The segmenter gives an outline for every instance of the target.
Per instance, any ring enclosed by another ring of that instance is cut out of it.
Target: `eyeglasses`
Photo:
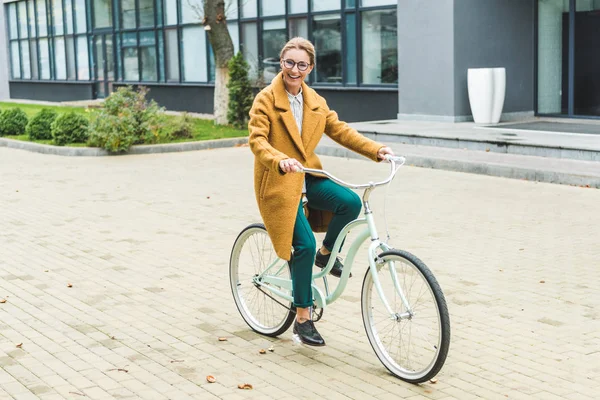
[[[293,69],[295,65],[296,66],[297,66],[299,71],[306,71],[310,65],[304,61],[296,62],[290,59],[286,59],[282,61],[284,65],[287,69]]]

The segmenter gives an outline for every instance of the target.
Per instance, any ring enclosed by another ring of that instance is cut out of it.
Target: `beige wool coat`
[[[377,153],[383,146],[363,136],[344,122],[338,120],[337,113],[329,109],[325,100],[303,82],[302,91],[304,100],[302,134],[298,130],[284,85],[281,73],[257,95],[250,110],[249,133],[249,145],[255,156],[254,173],[254,187],[260,213],[277,254],[282,259],[289,260],[291,255],[293,231],[297,212],[301,201],[304,173],[282,173],[278,163],[285,158],[294,158],[307,168],[322,169],[321,162],[315,153],[315,149],[324,133],[340,144],[374,161],[378,161]],[[325,232],[333,214],[330,212],[310,209],[309,203],[309,222],[314,232]]]

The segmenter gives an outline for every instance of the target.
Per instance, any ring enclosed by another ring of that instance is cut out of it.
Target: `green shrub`
[[[71,143],[84,143],[88,138],[88,128],[89,122],[85,116],[74,112],[70,112],[58,116],[51,125],[52,136],[55,144],[59,145],[63,145]]]
[[[171,120],[169,124],[165,124],[163,130],[165,138],[170,140],[193,138],[193,118],[187,113],[185,112],[173,120]]]
[[[161,118],[163,111],[154,101],[147,101],[146,96],[148,89],[140,86],[136,92],[131,86],[120,88],[105,100],[101,109],[93,112],[90,128],[90,138],[88,143],[93,146],[101,147],[112,152],[127,151],[131,145],[149,142],[154,142],[160,137],[162,129]]]
[[[252,88],[248,76],[249,65],[245,61],[241,52],[238,52],[229,62],[229,69],[230,79],[227,85],[229,92],[228,110],[227,117],[229,123],[240,129],[245,128],[249,115],[249,111],[252,105],[253,97]]]
[[[28,123],[28,119],[24,111],[19,108],[11,108],[0,112],[0,136],[15,135],[20,135],[24,133],[26,129]]]
[[[51,109],[43,108],[30,120],[26,128],[26,132],[30,140],[45,140],[52,139],[51,125],[58,116],[57,112]]]

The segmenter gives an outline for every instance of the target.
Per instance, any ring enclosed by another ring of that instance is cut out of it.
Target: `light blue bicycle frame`
[[[374,188],[391,182],[397,170],[395,161],[401,161],[401,166],[404,162],[404,158],[387,159],[391,164],[392,171],[389,177],[385,181],[363,185],[355,185],[346,183],[324,171],[312,169],[304,169],[303,172],[323,175],[344,186],[356,189],[365,189],[363,196],[364,217],[352,221],[345,226],[336,239],[328,264],[324,269],[312,275],[312,292],[317,307],[324,309],[327,305],[332,303],[340,297],[346,287],[355,257],[362,244],[370,237],[371,241],[368,250],[368,261],[374,285],[384,306],[393,318],[404,318],[412,315],[412,310],[398,283],[394,262],[389,262],[390,272],[395,289],[402,301],[407,311],[401,315],[396,314],[390,306],[384,294],[379,280],[377,264],[382,262],[376,250],[387,251],[391,248],[384,242],[379,240],[372,211],[369,206],[368,200],[371,192]],[[287,261],[278,258],[267,267],[263,273],[253,278],[255,284],[279,297],[293,303],[293,297],[288,293],[292,292],[292,280],[278,276],[287,267]],[[349,233],[362,225],[367,225],[352,243],[349,249],[338,285],[333,292],[329,293],[328,284],[325,278],[325,293],[313,282],[317,279],[325,277],[333,267],[336,258],[339,253],[342,243]]]

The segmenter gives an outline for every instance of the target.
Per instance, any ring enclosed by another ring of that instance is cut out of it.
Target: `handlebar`
[[[390,183],[401,165],[402,166],[406,161],[405,157],[399,156],[392,156],[386,153],[385,157],[385,161],[388,161],[390,163],[391,169],[390,175],[385,180],[378,182],[370,182],[367,184],[354,184],[345,182],[326,171],[319,169],[303,168],[297,171],[299,173],[307,173],[325,176],[335,182],[343,186],[353,189],[366,189],[384,185]],[[395,166],[398,165],[398,168]]]

